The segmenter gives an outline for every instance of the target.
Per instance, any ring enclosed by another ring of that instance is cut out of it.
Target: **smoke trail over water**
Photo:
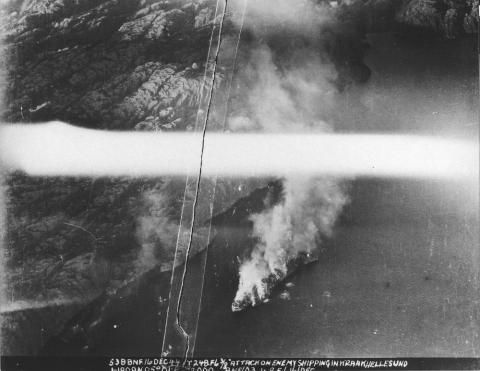
[[[246,113],[230,117],[228,124],[232,131],[291,132],[328,132],[333,130],[327,123],[336,93],[336,89],[333,83],[337,77],[336,70],[323,53],[319,37],[321,27],[333,21],[328,7],[316,5],[311,1],[261,1],[250,4],[246,28],[260,39],[266,40],[251,50],[246,68],[240,74],[239,79],[244,85]],[[267,298],[271,288],[286,276],[289,262],[309,257],[318,247],[322,236],[330,235],[336,219],[348,199],[343,186],[334,179],[295,178],[284,178],[282,201],[278,204],[250,218],[253,223],[253,237],[258,241],[239,269],[239,286],[231,310],[240,310],[249,305],[254,305]]]
[[[253,235],[258,241],[249,258],[245,260],[240,268],[240,284],[232,306],[232,310],[237,310],[248,304],[254,305],[265,299],[275,282],[282,279],[287,275],[288,263],[298,258],[308,258],[318,247],[321,241],[321,236],[330,236],[335,222],[338,215],[347,201],[347,197],[343,186],[334,180],[328,179],[317,180],[311,179],[285,179],[283,201],[270,209],[250,217],[254,224]]]

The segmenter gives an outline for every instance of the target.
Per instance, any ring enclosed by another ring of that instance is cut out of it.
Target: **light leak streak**
[[[19,300],[12,302],[5,302],[0,304],[0,314],[13,313],[27,310],[66,306],[73,305],[82,305],[90,301],[95,299],[95,296],[88,296],[90,297],[85,297],[73,299],[62,299],[43,301],[35,301]]]
[[[353,177],[462,178],[477,182],[479,172],[478,145],[477,141],[408,135],[362,134],[232,134],[210,133],[205,137],[204,156],[202,176],[290,176],[295,175]],[[24,125],[3,125],[0,129],[0,158],[7,171],[19,170],[33,176],[139,176],[186,175],[197,166],[202,147],[202,135],[193,133],[114,132],[79,128],[60,122],[52,122],[47,124]]]

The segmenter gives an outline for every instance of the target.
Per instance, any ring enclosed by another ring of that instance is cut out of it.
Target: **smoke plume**
[[[228,124],[230,131],[293,132],[330,132],[333,128],[328,124],[337,90],[334,83],[337,77],[336,69],[324,52],[321,36],[322,27],[333,22],[331,8],[312,1],[265,1],[249,2],[245,26],[257,41],[248,46],[246,66],[239,73],[237,79],[245,97],[235,115],[231,115]],[[242,262],[239,269],[239,285],[231,310],[240,310],[249,305],[255,305],[267,298],[272,287],[288,274],[289,263],[308,260],[319,247],[322,236],[330,236],[335,222],[348,198],[342,184],[335,179],[287,178],[283,182],[283,196],[280,202],[258,214],[252,215],[253,233],[256,243],[253,249]]]
[[[175,245],[178,233],[179,223],[174,221],[171,217],[168,208],[169,204],[166,192],[161,190],[152,189],[144,192],[143,197],[143,203],[145,208],[144,213],[138,216],[137,223],[137,238],[140,244],[140,248],[136,264],[139,270],[148,270],[163,260],[168,261],[173,259],[173,256],[169,257],[165,256],[168,249]]]
[[[330,179],[317,180],[313,179],[285,179],[283,201],[262,213],[253,215],[251,219],[254,225],[253,235],[258,241],[249,258],[245,260],[240,268],[240,283],[234,302],[254,305],[266,298],[272,285],[277,281],[283,279],[287,275],[288,263],[298,258],[307,258],[317,250],[321,240],[321,236],[331,236],[333,225],[347,200],[343,186],[337,181]]]

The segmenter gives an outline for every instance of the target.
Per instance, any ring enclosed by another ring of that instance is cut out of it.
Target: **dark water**
[[[197,337],[196,352],[197,356],[245,356],[252,357],[289,356],[310,357],[333,356],[478,356],[480,347],[479,330],[480,287],[479,266],[478,190],[453,182],[390,180],[379,181],[363,180],[354,183],[351,193],[352,202],[342,216],[333,238],[325,243],[325,251],[318,262],[300,269],[288,280],[295,286],[279,288],[270,302],[240,313],[231,313],[230,306],[237,284],[234,267],[235,256],[248,244],[248,226],[230,225],[220,226],[214,245],[210,248],[203,305]],[[401,39],[392,34],[369,36],[371,47],[366,61],[372,71],[372,78],[367,84],[347,89],[338,100],[339,113],[335,123],[338,130],[350,132],[394,132],[478,138],[478,64],[475,38],[450,41]],[[287,301],[279,296],[285,289],[291,297]]]
[[[288,281],[295,286],[279,288],[270,302],[240,313],[232,313],[229,308],[237,286],[231,271],[225,264],[231,257],[233,251],[241,251],[249,231],[228,227],[218,229],[217,242],[210,248],[209,265],[195,353],[200,356],[264,357],[281,356],[319,357],[324,356],[426,356],[473,356],[480,346],[478,318],[479,285],[478,219],[466,203],[462,212],[451,197],[448,205],[437,198],[449,189],[431,182],[363,181],[356,183],[352,192],[353,200],[333,239],[327,242],[319,261],[298,270]],[[284,290],[289,292],[290,300],[282,299],[279,294]]]
[[[216,221],[215,238],[209,249],[202,306],[195,350],[197,356],[267,357],[376,356],[452,356],[476,356],[479,348],[479,284],[478,213],[465,188],[458,184],[442,184],[424,181],[382,181],[364,180],[354,182],[350,193],[352,200],[340,220],[333,238],[325,243],[319,261],[300,268],[286,280],[294,285],[282,285],[274,291],[270,302],[233,314],[230,309],[237,285],[237,258],[251,242],[249,223],[241,216],[242,221],[230,215]],[[160,355],[166,303],[157,301],[168,294],[169,274],[152,271],[104,305],[101,298],[69,321],[64,331],[47,342],[41,354]],[[86,337],[72,331],[76,322],[86,327],[100,318],[102,323]],[[239,207],[251,207],[254,200],[246,199]],[[280,295],[285,289],[290,295],[289,300],[282,299]]]

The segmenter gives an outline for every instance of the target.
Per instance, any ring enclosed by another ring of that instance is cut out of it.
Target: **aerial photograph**
[[[0,314],[1,370],[174,370],[170,368],[114,368],[109,359],[299,359],[431,359],[421,369],[480,369],[479,97],[479,0],[0,0]],[[233,368],[229,371],[278,370],[267,368]]]

